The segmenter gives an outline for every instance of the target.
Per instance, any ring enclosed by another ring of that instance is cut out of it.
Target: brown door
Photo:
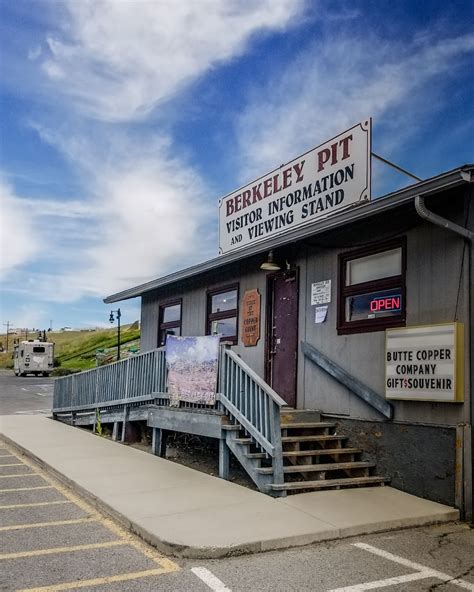
[[[268,301],[269,306],[267,320],[267,339],[266,348],[267,354],[266,379],[275,391],[291,406],[296,407],[296,384],[298,337],[298,275],[296,270],[274,273],[268,279]]]

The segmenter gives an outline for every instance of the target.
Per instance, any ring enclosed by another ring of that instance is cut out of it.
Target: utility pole
[[[3,324],[7,329],[6,336],[6,352],[8,352],[9,335],[9,331],[12,324],[10,321],[6,321],[8,322]]]

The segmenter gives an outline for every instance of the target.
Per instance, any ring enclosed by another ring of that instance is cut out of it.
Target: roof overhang
[[[167,275],[109,296],[103,300],[107,304],[137,297],[153,290],[167,286],[208,272],[284,245],[294,243],[365,218],[380,214],[397,208],[413,201],[417,195],[429,196],[463,184],[473,182],[474,170],[474,165],[465,165],[418,183],[414,184],[371,201],[348,209],[329,218],[324,219],[311,225],[299,228],[265,240],[240,250],[224,255]]]

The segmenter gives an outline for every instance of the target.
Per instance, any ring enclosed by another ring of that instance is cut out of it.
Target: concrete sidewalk
[[[391,529],[451,521],[460,518],[457,510],[404,493],[390,487],[381,487],[314,492],[275,499],[260,493],[157,457],[41,416],[13,416],[0,416],[0,431],[5,441],[37,461],[61,480],[164,552],[178,556],[206,558],[289,547]]]

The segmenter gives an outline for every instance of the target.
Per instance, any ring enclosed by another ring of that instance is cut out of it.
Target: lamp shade
[[[281,269],[281,268],[274,260],[274,255],[272,249],[268,254],[267,260],[261,264],[260,268],[261,270],[270,271],[277,271]]]

